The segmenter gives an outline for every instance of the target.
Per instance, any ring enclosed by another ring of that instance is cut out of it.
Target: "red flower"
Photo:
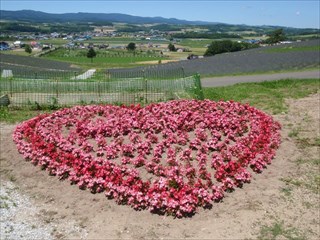
[[[94,192],[105,192],[106,197],[113,198],[120,204],[127,204],[136,209],[148,209],[153,212],[181,217],[194,214],[199,206],[206,207],[223,198],[225,191],[231,191],[250,181],[251,175],[246,168],[250,167],[256,172],[260,172],[270,164],[280,144],[280,125],[269,116],[255,108],[235,102],[221,102],[189,100],[181,100],[149,105],[143,108],[139,106],[119,107],[110,105],[90,106],[81,106],[60,110],[50,115],[41,115],[18,125],[12,136],[20,153],[29,161],[61,179],[68,179],[81,188],[87,188]]]

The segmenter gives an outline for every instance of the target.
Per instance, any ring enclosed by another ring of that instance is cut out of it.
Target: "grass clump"
[[[269,226],[262,226],[260,233],[258,237],[259,240],[271,240],[282,239],[284,238],[290,240],[305,240],[306,238],[299,230],[293,227],[287,227],[285,226],[283,221],[278,223],[278,221]]]
[[[5,107],[1,106],[0,109],[0,122],[13,123],[15,123],[23,121],[34,117],[40,114],[48,113],[52,111],[47,109],[45,110],[37,110],[33,108],[29,107],[17,108],[19,107]]]

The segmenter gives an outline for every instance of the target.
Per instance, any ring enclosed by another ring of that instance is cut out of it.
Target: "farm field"
[[[72,65],[71,63],[67,63],[63,62],[49,60],[35,57],[24,56],[20,56],[9,54],[4,54],[0,53],[0,60],[1,66],[0,70],[9,69],[13,71],[14,74],[15,72],[22,73],[29,73],[29,72],[33,73],[38,72],[36,73],[43,72],[79,72],[81,69]]]
[[[48,59],[58,61],[71,63],[82,67],[83,68],[93,68],[104,69],[116,67],[121,67],[121,68],[137,66],[141,62],[152,61],[156,61],[157,64],[159,60],[166,60],[166,57],[162,56],[158,53],[150,52],[129,52],[126,50],[96,50],[97,56],[92,59],[92,62],[86,55],[88,50],[73,50],[59,49],[55,51],[47,54],[42,59]]]
[[[266,47],[257,48],[238,52],[219,54],[214,56],[191,60],[185,60],[188,54],[194,53],[202,55],[209,40],[192,40],[182,40],[182,41],[175,46],[189,46],[193,45],[192,52],[163,52],[162,56],[159,51],[167,46],[162,44],[160,48],[144,49],[141,53],[138,49],[135,54],[126,50],[97,50],[97,55],[92,61],[86,57],[87,50],[73,50],[59,49],[40,58],[36,57],[29,58],[25,56],[17,56],[9,54],[1,54],[1,69],[7,68],[11,68],[18,72],[21,68],[24,70],[33,70],[42,71],[41,68],[51,70],[77,71],[76,65],[79,71],[94,68],[103,71],[107,69],[120,69],[128,68],[139,71],[151,65],[158,70],[183,68],[186,75],[191,75],[197,73],[201,74],[202,77],[230,75],[253,74],[269,72],[276,72],[319,68],[320,62],[320,41],[316,40]],[[119,41],[123,41],[122,37]]]
[[[59,181],[57,177],[48,176],[46,172],[23,160],[16,150],[10,138],[15,125],[4,122],[19,119],[19,112],[1,109],[1,148],[2,152],[1,159],[1,191],[1,199],[5,199],[4,209],[16,209],[21,212],[22,207],[21,202],[25,203],[23,211],[31,214],[21,214],[15,219],[24,223],[28,232],[47,238],[100,238],[107,233],[109,238],[114,239],[124,238],[131,239],[164,239],[168,238],[181,239],[210,239],[214,238],[269,239],[285,238],[290,239],[316,239],[320,237],[318,216],[314,214],[320,207],[318,202],[319,184],[318,170],[319,166],[319,99],[319,79],[312,80],[285,80],[262,83],[239,84],[232,86],[220,88],[204,88],[206,98],[216,100],[221,99],[228,100],[232,99],[244,103],[248,102],[252,105],[272,115],[282,126],[281,134],[282,142],[276,153],[276,157],[261,174],[254,174],[252,182],[227,194],[222,202],[214,204],[212,209],[201,209],[191,218],[177,219],[152,214],[147,211],[136,211],[127,206],[120,206],[109,200],[102,194],[92,194],[88,191],[80,191],[77,186],[72,186],[66,181]],[[14,224],[10,233],[14,235]],[[20,121],[27,116],[20,116]],[[112,218],[113,224],[107,223]],[[61,196],[61,189],[65,190]],[[18,197],[20,202],[15,203]],[[9,230],[9,227],[0,231]]]
[[[320,64],[320,40],[312,40],[310,41],[293,43],[289,44],[274,46],[258,48],[237,52],[220,54],[213,56],[200,59],[182,61],[159,65],[157,66],[159,69],[171,67],[176,68],[184,68],[187,75],[188,74],[197,72],[202,76],[214,76],[246,74],[250,74],[268,72],[299,70],[307,68],[318,68]]]
[[[68,61],[76,63],[80,63],[82,67],[88,68],[93,67],[99,68],[106,67],[110,68],[115,67],[131,67],[138,66],[142,64],[157,64],[159,60],[165,60],[162,62],[175,61],[183,59],[187,59],[187,55],[191,54],[203,55],[206,49],[206,45],[210,43],[213,40],[190,39],[175,43],[175,46],[181,48],[188,48],[191,52],[176,53],[178,52],[167,52],[169,41],[154,40],[150,41],[150,40],[128,37],[94,37],[91,39],[82,41],[77,43],[86,45],[91,44],[99,45],[100,44],[105,44],[109,45],[110,49],[97,51],[104,54],[98,54],[97,58],[101,57],[103,59],[96,61],[92,64],[90,64],[90,59],[80,58],[81,59],[70,58],[68,51],[64,52],[65,57],[63,58],[59,52],[56,54],[49,54],[44,57],[46,58],[61,61]],[[141,58],[132,58],[132,57],[125,59],[124,55],[131,55],[125,50],[116,50],[112,48],[125,48],[130,42],[134,42],[137,48],[136,51]],[[68,40],[58,39],[48,39],[40,42],[53,45],[58,48],[62,47],[69,42]],[[10,54],[28,56],[29,54],[23,51],[25,49],[14,49],[16,50],[6,51],[5,54]],[[35,49],[31,55],[32,56],[41,51],[39,50]],[[114,56],[120,52],[122,58]],[[160,56],[160,51],[164,51],[164,56]],[[146,59],[142,60],[141,55],[145,55]],[[100,64],[102,60],[105,62],[105,65]],[[140,50],[144,53],[139,54]],[[168,58],[166,61],[163,57]],[[155,59],[147,59],[152,57]],[[85,49],[81,51],[88,51]],[[150,61],[154,60],[154,62]]]

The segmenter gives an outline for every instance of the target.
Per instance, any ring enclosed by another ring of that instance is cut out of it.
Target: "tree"
[[[279,42],[282,41],[286,40],[286,37],[284,31],[283,33],[283,29],[278,29],[274,31],[269,34],[268,35],[269,39],[268,37],[265,41],[265,43],[270,44],[274,44]]]
[[[168,47],[169,51],[176,51],[176,50],[175,46],[171,43],[169,43]]]
[[[93,58],[96,57],[96,53],[94,49],[92,48],[90,48],[87,53],[87,57],[90,58],[91,58],[91,64],[93,62]]]
[[[136,44],[132,42],[131,42],[127,45],[126,49],[130,51],[134,51],[136,48]]]
[[[25,52],[29,53],[30,55],[32,53],[32,49],[30,45],[26,44],[25,47]]]
[[[209,46],[207,50],[204,55],[207,56],[214,56],[212,55],[228,52],[232,52],[239,51],[242,49],[241,44],[236,42],[232,42],[231,40],[225,40],[221,41],[213,41]]]

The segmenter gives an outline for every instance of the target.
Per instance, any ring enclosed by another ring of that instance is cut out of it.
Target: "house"
[[[9,44],[6,42],[0,42],[0,51],[7,50],[11,49],[10,48]]]
[[[21,47],[22,44],[24,44],[20,41],[16,41],[13,43],[14,47]]]
[[[38,42],[34,41],[31,41],[30,43],[31,47],[36,49],[41,48],[41,46]]]
[[[65,43],[65,48],[75,48],[76,47],[75,43],[71,42],[70,42],[66,44]]]
[[[55,32],[50,34],[51,38],[57,38],[61,35],[59,33]]]

